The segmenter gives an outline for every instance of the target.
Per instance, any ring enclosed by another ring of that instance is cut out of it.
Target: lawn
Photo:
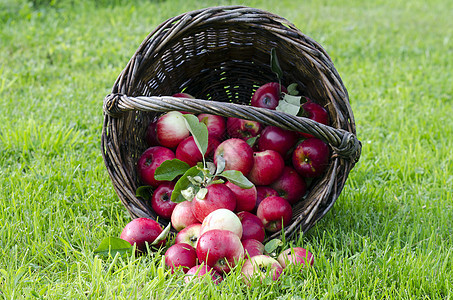
[[[290,1],[286,0],[240,1],[175,0],[159,1],[100,1],[40,0],[30,1],[0,0],[0,298],[11,299],[344,299],[453,299],[453,151],[453,17],[453,2],[447,0],[379,1]],[[331,211],[311,230],[285,245],[305,247],[315,254],[315,267],[287,274],[278,282],[248,287],[241,282],[237,270],[218,287],[208,281],[185,285],[181,274],[170,275],[163,267],[161,253],[140,257],[99,258],[92,253],[105,236],[118,236],[130,217],[116,195],[102,159],[100,141],[103,120],[102,103],[120,72],[148,33],[166,19],[187,11],[208,6],[242,4],[271,11],[288,19],[304,33],[322,44],[331,57],[348,90],[360,140],[363,144],[361,159],[350,174],[343,191]]]

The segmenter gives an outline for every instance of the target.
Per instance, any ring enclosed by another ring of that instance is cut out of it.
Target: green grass
[[[383,1],[210,1],[181,0],[169,1],[25,1],[0,0],[0,299],[209,299],[453,299],[453,207],[453,120],[453,40],[452,1]],[[221,4],[243,4],[272,11],[286,18],[325,47],[348,89],[360,139],[363,143],[362,158],[351,173],[343,191],[333,208],[311,231],[293,241],[291,245],[306,247],[316,255],[315,267],[303,272],[289,272],[279,283],[247,287],[239,281],[237,271],[219,286],[206,282],[184,285],[181,275],[171,275],[163,269],[160,253],[144,257],[100,259],[92,254],[104,236],[117,236],[130,219],[114,191],[101,157],[102,101],[120,72],[141,42],[154,27],[170,17],[189,10]]]

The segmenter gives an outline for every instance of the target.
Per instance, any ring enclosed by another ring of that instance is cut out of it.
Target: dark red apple
[[[165,147],[159,146],[153,146],[144,151],[140,157],[137,163],[137,170],[139,177],[144,184],[156,187],[165,181],[159,181],[154,178],[155,171],[164,161],[174,159],[175,155],[173,151]]]
[[[157,215],[161,217],[166,219],[170,219],[173,211],[177,203],[171,201],[171,194],[174,188],[175,184],[174,182],[164,182],[159,185],[154,191],[151,200],[151,204],[152,208]]]
[[[224,141],[218,146],[215,152],[214,157],[214,162],[217,166],[217,156],[221,156],[225,161],[225,170],[237,170],[242,172],[244,176],[248,175],[253,166],[253,151],[250,145],[249,145],[243,140],[236,138],[232,138]]]
[[[252,211],[254,208],[256,203],[257,193],[255,185],[251,188],[245,189],[247,188],[242,188],[228,181],[224,184],[230,188],[233,193],[235,194],[236,200],[236,206],[235,210],[236,212],[245,211]]]
[[[302,116],[306,117],[324,125],[329,125],[329,116],[327,111],[324,107],[317,103],[312,101],[313,100],[306,98],[309,100],[302,105],[301,104],[302,112]],[[299,132],[299,134],[306,138],[310,138],[314,136],[312,135],[307,133]]]
[[[234,233],[228,230],[213,229],[204,233],[199,239],[196,250],[199,261],[205,263],[220,273],[228,273],[233,268],[234,268],[239,261],[244,258],[244,250],[240,238]]]
[[[175,238],[175,243],[177,244],[181,243],[185,243],[190,245],[195,248],[196,248],[198,240],[201,234],[201,223],[194,223],[190,225],[189,225],[177,233],[177,234]]]
[[[237,215],[241,221],[243,230],[242,231],[242,240],[250,239],[254,239],[263,242],[265,237],[265,231],[264,226],[260,218],[254,214],[246,211],[242,211],[237,213]]]
[[[253,239],[244,239],[246,240],[242,240],[242,242],[244,249],[245,257],[246,259],[257,255],[261,255],[264,253],[265,247],[260,241]]]
[[[157,134],[156,130],[158,117],[154,117],[150,122],[145,133],[145,140],[147,144],[149,147],[154,146],[158,146],[159,144],[159,142],[157,138]]]
[[[270,196],[279,196],[278,192],[272,188],[268,186],[256,186],[257,192],[257,197],[255,206],[254,211],[256,211],[259,205],[262,201],[264,199]]]
[[[261,133],[257,143],[259,151],[270,150],[278,151],[285,160],[288,155],[290,151],[295,145],[298,140],[298,134],[293,131],[283,129],[279,127],[273,126],[267,126]]]
[[[180,231],[185,228],[192,224],[196,223],[200,223],[197,219],[193,213],[192,205],[192,201],[184,201],[177,204],[174,209],[171,216],[171,223],[174,228],[176,231]]]
[[[159,223],[151,219],[147,218],[137,218],[128,223],[124,228],[120,236],[120,238],[127,241],[132,245],[136,244],[136,249],[142,252],[146,252],[147,250],[146,243],[148,243],[151,249],[151,245],[162,232],[163,230]],[[163,239],[152,248],[159,248],[165,244],[165,239]]]
[[[292,163],[295,170],[303,177],[311,178],[320,176],[324,172],[328,166],[329,158],[329,148],[327,144],[321,140],[316,138],[308,138],[298,145],[293,152],[292,159]]]
[[[287,88],[277,82],[271,82],[263,85],[258,88],[254,93],[251,100],[251,106],[266,108],[275,110],[278,105],[280,98],[280,89],[282,93],[288,93]]]
[[[230,138],[239,138],[246,141],[250,138],[255,137],[259,135],[264,126],[260,122],[242,119],[231,117],[227,119],[227,131]]]
[[[251,170],[247,177],[250,181],[256,185],[268,185],[275,181],[281,174],[283,170],[285,164],[283,159],[280,154],[276,151],[272,150],[264,150],[266,151],[254,152],[253,155],[253,165]]]
[[[164,255],[165,257],[165,264],[170,268],[172,273],[179,269],[185,273],[197,264],[197,254],[195,248],[188,244],[182,243],[177,243],[179,244],[174,244],[168,248]]]
[[[236,204],[236,199],[234,194],[225,184],[218,183],[214,184],[207,185],[207,193],[203,199],[199,198],[197,193],[192,202],[192,210],[194,215],[198,221],[202,223],[205,217],[217,209],[224,208],[229,210],[234,211]]]
[[[290,248],[285,250],[279,255],[277,259],[284,269],[285,268],[290,264],[297,265],[312,266],[314,262],[314,257],[312,253],[304,248],[300,247],[296,247],[294,248]]]
[[[307,189],[307,185],[304,179],[291,167],[285,166],[282,173],[279,178],[270,185],[270,187],[277,191],[279,196],[285,199],[292,205],[299,201],[306,193]]]
[[[161,145],[168,148],[175,149],[181,141],[190,135],[190,133],[186,125],[185,119],[180,112],[171,111],[159,117],[156,126],[156,131],[158,140]]]
[[[266,230],[270,232],[276,232],[282,230],[282,225],[285,227],[289,225],[292,217],[292,208],[290,204],[284,198],[277,196],[271,196],[266,198],[262,201],[258,207],[257,211],[257,215],[261,220]]]
[[[219,139],[223,139],[226,131],[226,122],[224,117],[217,115],[202,113],[197,116],[200,122],[204,123],[207,126],[208,134]]]
[[[199,162],[203,161],[202,154],[196,144],[193,136],[188,136],[183,140],[179,143],[176,149],[176,158],[180,160],[185,162],[191,166],[195,166]],[[216,137],[210,136],[208,138],[208,147],[205,156],[206,157],[210,156],[218,146],[220,143]]]
[[[205,264],[201,264],[193,267],[188,271],[187,272],[185,277],[184,278],[185,283],[189,283],[193,280],[196,279],[200,279],[204,277],[205,276],[209,276],[215,284],[218,284],[223,281],[223,278],[217,271],[210,267]]]

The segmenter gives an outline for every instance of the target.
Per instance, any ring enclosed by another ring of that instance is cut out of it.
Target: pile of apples
[[[329,165],[330,149],[326,142],[304,133],[291,131],[248,120],[202,113],[197,115],[198,122],[205,125],[207,130],[207,146],[203,154],[200,147],[200,139],[191,130],[184,115],[189,113],[172,111],[155,118],[147,127],[146,140],[149,147],[140,157],[137,163],[137,173],[143,185],[152,188],[151,207],[160,218],[166,219],[177,232],[174,244],[169,247],[165,254],[166,264],[174,271],[178,269],[191,276],[186,276],[186,280],[209,273],[216,284],[242,260],[242,273],[246,281],[257,274],[262,278],[269,277],[276,281],[288,264],[313,265],[313,254],[302,248],[287,249],[274,258],[265,252],[265,236],[279,231],[290,224],[293,215],[292,206],[303,200],[312,179],[322,175]],[[156,248],[164,246],[166,239],[161,237],[163,229],[156,221],[146,218],[138,218],[127,224],[120,237],[135,246],[137,250],[144,252],[148,249],[146,245]],[[251,106],[277,110],[287,89],[279,83],[270,82],[257,89],[251,100]],[[172,160],[168,172],[174,171],[173,167],[183,165],[193,169],[197,167],[203,176],[190,176],[177,173],[172,180],[157,180],[156,171],[164,163]],[[328,112],[320,105],[308,99],[300,107],[300,114],[328,126],[329,121]],[[177,190],[182,195],[185,201],[172,201],[172,193]],[[190,94],[180,93],[173,97],[193,98]],[[183,176],[188,186],[181,188]]]

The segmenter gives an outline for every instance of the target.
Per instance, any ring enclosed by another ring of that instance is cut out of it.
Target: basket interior
[[[320,73],[313,67],[311,62],[291,43],[267,30],[258,30],[252,31],[250,27],[233,26],[234,28],[221,25],[189,31],[183,36],[170,40],[162,50],[145,60],[141,60],[137,75],[128,87],[126,94],[133,96],[150,96],[171,95],[175,93],[184,91],[199,99],[236,103],[248,105],[255,90],[264,83],[278,80],[270,67],[270,52],[272,48],[276,48],[279,61],[284,73],[282,84],[287,85],[294,82],[300,87],[301,93],[324,106],[328,107],[329,100],[324,83],[320,79]],[[158,113],[136,111],[131,113],[127,118],[136,124],[130,127],[130,133],[122,139],[127,142],[125,156],[132,158],[130,167],[133,174],[134,162],[146,148],[144,141],[146,126]],[[331,120],[335,120],[336,110],[329,110]]]

